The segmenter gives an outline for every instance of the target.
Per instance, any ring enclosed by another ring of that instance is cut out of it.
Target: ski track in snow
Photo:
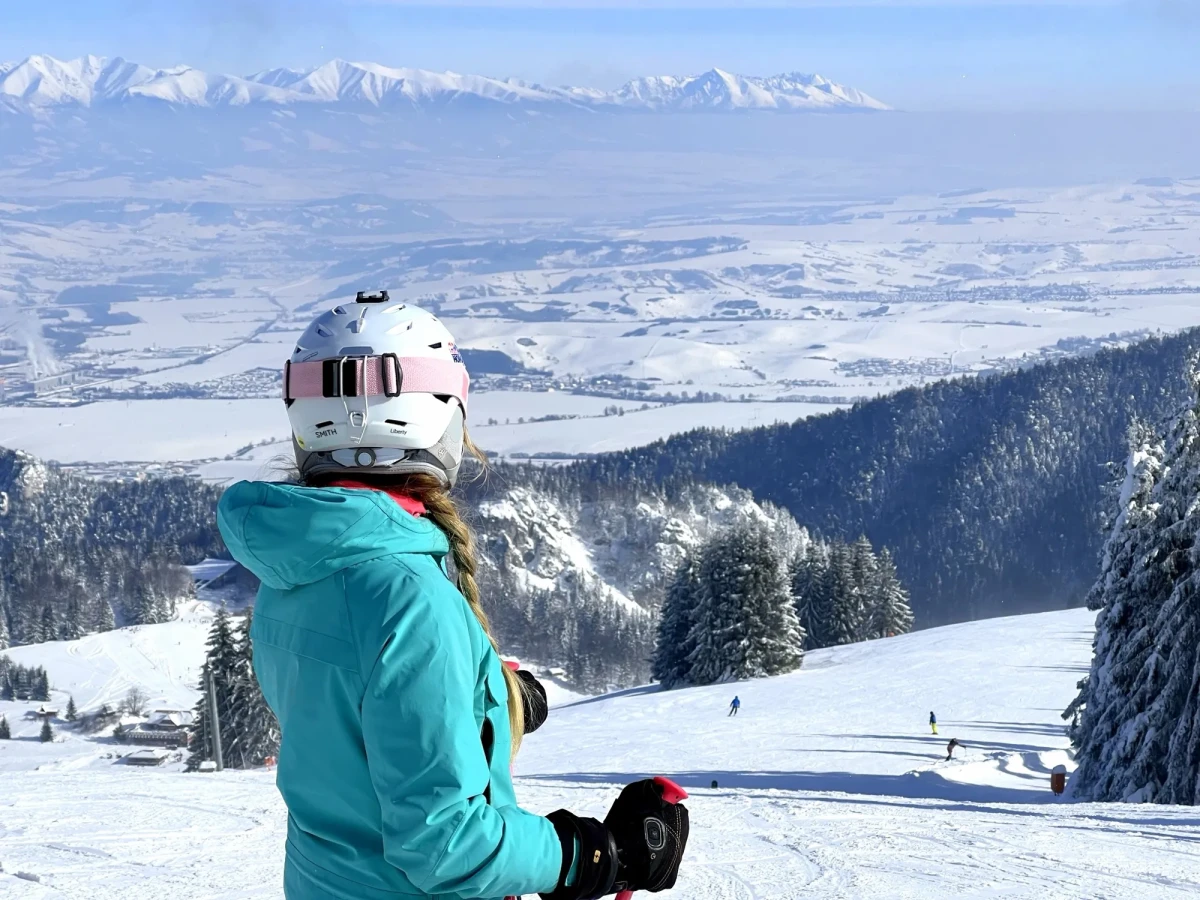
[[[691,791],[692,836],[675,900],[787,900],[791,898],[1014,898],[1080,900],[1186,897],[1200,891],[1200,815],[1188,808],[1055,801],[1048,789],[1048,770],[1067,757],[1059,716],[1090,653],[1090,613],[1071,611],[954,626],[885,641],[812,653],[801,673],[774,679],[664,693],[639,690],[559,706],[544,729],[530,738],[518,764],[518,792],[524,806],[541,813],[562,807],[601,817],[626,780],[659,771],[679,778]],[[1,703],[18,739],[0,746],[0,895],[6,900],[168,898],[179,900],[279,897],[287,814],[268,771],[227,772],[218,777],[182,774],[178,762],[153,771],[126,768],[105,755],[123,750],[105,738],[86,739],[59,725],[59,743],[37,743],[38,722],[23,715],[34,704]],[[193,663],[176,651],[182,621],[13,651],[24,663],[44,659],[56,684],[88,698],[88,705],[117,700],[132,679],[163,699],[180,695]],[[964,756],[946,764],[942,749],[951,735],[967,742]],[[945,721],[935,739],[923,724],[931,704]],[[729,720],[723,710],[734,690],[744,699],[741,716]]]

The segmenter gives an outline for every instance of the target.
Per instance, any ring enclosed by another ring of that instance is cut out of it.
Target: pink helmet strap
[[[378,356],[336,358],[297,363],[285,362],[283,376],[283,396],[285,400],[309,398],[355,396],[398,396],[403,393],[425,393],[449,395],[458,399],[466,412],[469,380],[465,367],[460,363],[425,357],[399,357],[393,354]]]

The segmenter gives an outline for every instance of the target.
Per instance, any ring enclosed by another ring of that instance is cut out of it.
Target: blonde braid
[[[481,603],[479,587],[476,579],[477,559],[473,534],[461,514],[454,499],[435,480],[431,479],[433,490],[422,491],[424,478],[415,475],[410,483],[413,496],[423,502],[430,518],[447,536],[456,569],[458,587],[495,650],[499,653],[499,648],[491,630],[490,623]],[[525,685],[508,666],[502,666],[507,688],[508,717],[512,734],[512,756],[520,749],[525,727],[523,694]]]

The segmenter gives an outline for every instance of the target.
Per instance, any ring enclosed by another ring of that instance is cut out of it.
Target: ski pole
[[[687,792],[672,780],[662,776],[656,776],[653,780],[662,790],[663,800],[669,804],[674,805],[688,798]],[[633,890],[623,890],[616,895],[616,900],[632,900]]]

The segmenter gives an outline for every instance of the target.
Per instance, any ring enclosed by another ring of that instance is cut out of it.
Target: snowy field
[[[1200,325],[1200,180],[1148,179],[1074,187],[1011,188],[803,202],[728,202],[718,210],[664,213],[578,230],[532,220],[516,235],[506,223],[431,221],[432,233],[398,234],[362,225],[360,204],[334,201],[322,212],[334,233],[317,241],[296,219],[296,205],[259,198],[214,219],[208,206],[190,211],[160,200],[63,202],[51,197],[0,206],[0,300],[36,315],[45,339],[21,346],[30,325],[0,335],[0,361],[45,355],[52,337],[60,347],[58,366],[77,372],[80,380],[34,402],[14,391],[0,409],[0,443],[66,462],[181,462],[190,470],[287,435],[278,407],[279,367],[314,311],[353,297],[356,289],[387,287],[394,295],[439,311],[464,348],[493,354],[477,370],[473,424],[487,449],[504,454],[575,454],[628,447],[704,424],[738,427],[797,417],[937,378],[1009,368]],[[600,415],[611,404],[655,407],[701,392],[709,402],[680,404],[614,426]],[[208,478],[245,471],[248,457]],[[529,419],[578,414],[578,420],[528,423]]]
[[[675,897],[681,900],[765,900],[795,898],[1164,898],[1192,896],[1200,887],[1199,820],[1192,809],[1072,803],[1052,797],[1048,769],[1068,758],[1059,714],[1090,656],[1091,613],[1070,611],[958,625],[868,644],[813,652],[800,673],[775,679],[666,693],[638,690],[556,706],[545,729],[529,739],[517,765],[521,801],[539,812],[563,806],[599,816],[626,780],[656,773],[670,774],[692,789],[693,836]],[[221,898],[278,897],[286,815],[267,771],[227,772],[217,777],[128,768],[106,756],[124,748],[60,730],[60,742],[42,746],[19,704],[3,705],[19,739],[0,747],[0,894],[8,898]],[[202,640],[201,612],[192,610],[193,622],[142,628],[143,637],[111,636],[17,649],[12,657],[46,665],[55,684],[98,699],[120,690],[126,677],[145,679],[148,692],[168,700],[188,666],[161,660],[186,627]],[[952,735],[967,745],[954,762],[944,763],[944,742]],[[744,701],[740,716],[728,719],[725,708],[735,690]],[[936,739],[925,724],[932,707],[942,723]],[[114,643],[110,653],[85,649],[91,640]]]

